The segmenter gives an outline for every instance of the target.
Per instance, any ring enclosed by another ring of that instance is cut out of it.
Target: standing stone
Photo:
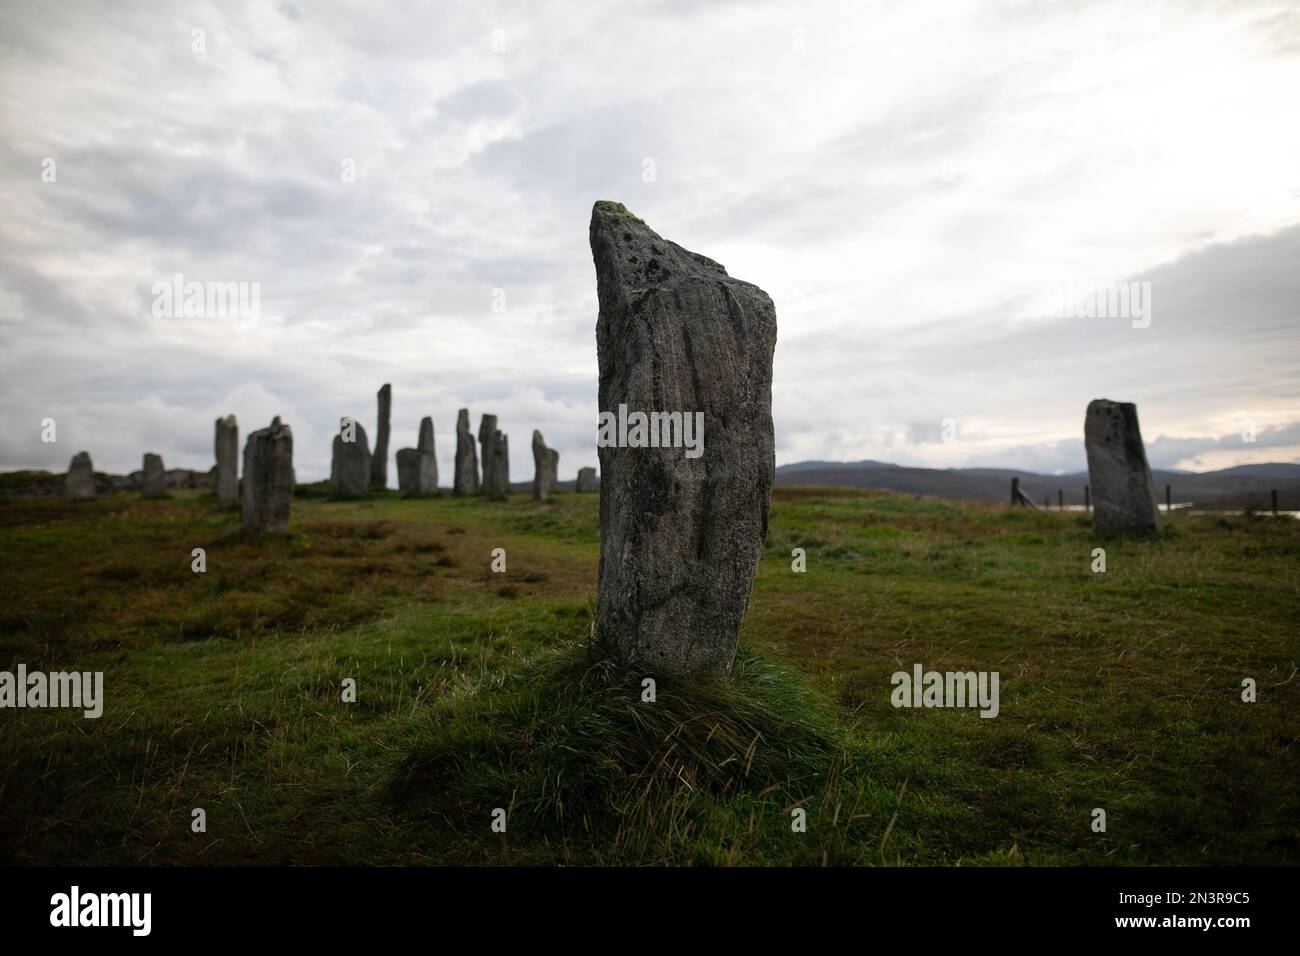
[[[366,432],[359,421],[344,417],[340,423],[340,433],[333,438],[333,458],[332,473],[338,496],[344,498],[363,498],[369,494],[369,479],[372,473],[372,460]]]
[[[72,457],[65,480],[65,497],[69,500],[89,500],[96,498],[96,491],[94,474],[92,462],[88,452],[82,451]]]
[[[765,537],[775,468],[771,392],[776,316],[771,298],[755,285],[729,277],[722,265],[661,238],[619,203],[597,202],[589,232],[598,285],[599,431],[601,548],[596,629],[596,641],[627,666],[721,680],[729,675]],[[688,443],[681,427],[672,431],[673,412],[696,427]],[[659,440],[652,444],[642,418],[653,412]],[[627,431],[609,421],[626,413]]]
[[[491,459],[490,479],[485,478],[484,488],[486,496],[492,501],[505,501],[510,489],[508,450],[508,436],[498,430],[494,432],[489,444]]]
[[[427,492],[421,492],[421,483],[427,483],[428,465],[428,457],[417,449],[405,448],[397,450],[396,456],[399,490],[408,497],[427,496]]]
[[[557,478],[559,456],[557,451],[546,446],[540,430],[534,430],[532,438],[532,448],[535,466],[535,474],[533,486],[533,500],[541,502],[547,501],[554,488]]]
[[[290,427],[280,423],[278,415],[270,427],[249,433],[244,449],[242,526],[246,533],[267,532],[282,533],[286,531],[294,492],[293,439]]]
[[[482,489],[484,494],[491,497],[493,484],[492,472],[495,461],[494,443],[499,432],[497,428],[497,416],[484,414],[481,419],[478,437],[481,448],[482,472]]]
[[[162,459],[159,455],[151,453],[144,453],[143,460],[142,496],[146,498],[162,498],[167,496],[167,479]]]
[[[474,439],[470,429],[468,409],[461,408],[458,413],[457,424],[457,437],[455,461],[453,493],[457,496],[464,496],[478,494],[480,488],[477,453]]]
[[[239,453],[237,420],[233,414],[215,420],[215,446],[216,468],[214,478],[218,509],[234,508],[237,504],[238,488]]]
[[[376,442],[373,456],[370,463],[370,474],[369,483],[372,488],[381,490],[387,487],[387,464],[390,429],[391,401],[391,385],[385,383],[378,392],[378,418]]]
[[[1085,422],[1085,442],[1093,504],[1095,528],[1100,531],[1159,531],[1162,525],[1156,501],[1156,493],[1140,431],[1135,404],[1096,399],[1088,405]]]
[[[431,417],[426,417],[421,420],[417,445],[417,449],[426,460],[422,463],[419,473],[419,481],[416,493],[422,496],[431,496],[437,492],[438,474],[435,445],[434,429]]]
[[[578,472],[575,488],[576,493],[592,492],[596,490],[596,469],[592,467],[581,467]]]

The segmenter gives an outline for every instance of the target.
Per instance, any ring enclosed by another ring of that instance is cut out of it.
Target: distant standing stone
[[[484,414],[481,419],[478,437],[481,450],[482,472],[482,492],[490,498],[493,485],[492,474],[495,458],[493,447],[496,437],[499,433],[497,426],[497,416]]]
[[[1088,405],[1085,421],[1085,446],[1087,455],[1095,528],[1100,531],[1159,531],[1162,524],[1156,501],[1156,493],[1140,431],[1135,404],[1096,399]]]
[[[94,474],[92,462],[88,452],[82,451],[72,457],[65,480],[65,497],[69,500],[89,500],[96,498],[96,491]]]
[[[534,430],[532,438],[532,449],[535,467],[535,473],[533,485],[533,500],[541,502],[547,501],[554,488],[557,478],[559,456],[557,451],[546,446],[542,434],[539,430]]]
[[[619,203],[597,202],[588,230],[597,279],[598,303],[599,410],[608,412],[704,414],[700,456],[687,459],[684,447],[637,447],[632,441],[598,448],[601,473],[601,553],[598,577],[596,640],[623,663],[637,668],[724,680],[729,674],[765,538],[775,467],[771,388],[777,325],[773,300],[757,286],[730,277],[720,264],[660,237]]]
[[[575,486],[575,491],[581,493],[596,491],[596,469],[593,467],[583,467],[579,469]]]
[[[470,429],[469,410],[462,408],[458,413],[456,432],[457,437],[455,459],[453,492],[457,497],[477,494],[480,488],[477,453],[474,438]]]
[[[145,453],[143,457],[142,496],[146,498],[161,498],[166,497],[167,491],[166,475],[162,459],[159,455],[151,453]]]
[[[428,497],[432,495],[433,478],[431,472],[431,456],[417,449],[406,448],[398,450],[396,454],[399,490],[409,497]]]
[[[333,461],[332,474],[336,475],[335,482],[339,498],[363,498],[369,494],[369,477],[371,473],[371,455],[366,432],[359,421],[345,417],[341,419],[340,432],[333,440]]]
[[[490,481],[485,480],[485,493],[490,500],[505,501],[510,490],[508,447],[508,436],[498,430],[494,432],[490,445],[492,466],[490,472]]]
[[[372,488],[381,490],[387,487],[387,465],[391,409],[391,384],[384,384],[377,394],[378,404],[378,417],[376,443],[371,461],[369,483]]]
[[[239,462],[238,427],[236,418],[233,414],[215,420],[215,449],[216,467],[214,481],[218,508],[225,509],[234,508],[238,502],[238,476]]]
[[[420,496],[431,496],[437,492],[438,472],[436,457],[434,429],[432,418],[426,416],[420,423],[417,445],[417,449],[425,459],[420,468],[417,492]]]
[[[248,437],[244,448],[242,525],[245,532],[256,533],[263,532],[284,533],[287,529],[294,489],[293,452],[293,439],[290,427],[280,423],[278,416],[270,427],[252,432]]]

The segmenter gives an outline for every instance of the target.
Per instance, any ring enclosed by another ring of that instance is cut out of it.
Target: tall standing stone
[[[223,509],[233,508],[237,505],[239,464],[238,427],[236,418],[233,414],[216,420],[214,446],[216,462],[214,481],[218,508]]]
[[[481,419],[478,437],[481,449],[482,473],[482,489],[484,494],[490,497],[492,493],[490,489],[493,487],[492,470],[495,462],[494,443],[499,432],[497,428],[497,416],[484,414]]]
[[[533,500],[541,502],[547,501],[554,488],[557,479],[559,452],[547,447],[540,430],[534,430],[532,438],[532,449],[535,467],[535,473],[533,485]]]
[[[457,438],[455,460],[453,492],[457,497],[477,494],[480,488],[477,453],[474,438],[471,432],[468,409],[461,408],[458,413],[456,432]]]
[[[242,526],[245,532],[255,533],[264,532],[282,533],[286,531],[294,492],[293,439],[290,427],[281,423],[278,415],[270,427],[254,431],[247,438],[243,455],[243,495]]]
[[[425,459],[420,466],[417,493],[422,496],[431,496],[437,492],[438,474],[435,445],[434,427],[431,417],[426,417],[421,420],[416,448]]]
[[[65,497],[69,500],[89,500],[96,498],[96,488],[92,461],[87,451],[82,451],[72,457],[65,480]]]
[[[346,417],[340,420],[340,433],[333,438],[333,462],[331,471],[338,496],[344,498],[363,498],[369,494],[369,479],[372,472],[372,459],[365,430],[359,421]]]
[[[575,491],[581,493],[596,491],[596,469],[592,467],[583,467],[579,469],[575,485]]]
[[[378,404],[378,417],[376,443],[370,465],[370,487],[381,490],[387,487],[387,465],[390,430],[391,402],[391,384],[384,384],[377,394]]]
[[[143,458],[142,485],[142,496],[146,498],[162,498],[166,496],[167,490],[166,476],[163,461],[159,455],[152,453],[144,453]]]
[[[598,576],[597,641],[620,661],[634,667],[722,680],[729,674],[765,538],[775,468],[771,389],[777,317],[770,297],[755,285],[729,277],[722,265],[660,237],[619,203],[597,202],[588,231],[597,276],[601,494],[601,556]],[[644,422],[634,415],[661,413],[648,421],[660,439],[651,446]],[[629,426],[609,428],[613,415]],[[688,421],[697,428],[692,436],[683,432]],[[674,440],[672,413],[680,414]]]
[[[1085,421],[1085,442],[1093,507],[1095,528],[1100,531],[1159,531],[1162,524],[1156,501],[1156,492],[1140,431],[1135,404],[1098,399],[1088,404]]]

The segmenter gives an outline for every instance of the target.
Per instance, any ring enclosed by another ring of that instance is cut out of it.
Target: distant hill
[[[1084,486],[1088,484],[1087,472],[1056,476],[1009,469],[983,468],[947,469],[918,468],[871,461],[855,462],[809,461],[780,466],[776,470],[776,485],[872,488],[958,500],[1009,501],[1011,478],[1020,478],[1020,487],[1033,501],[1057,503],[1057,490],[1064,492],[1065,504],[1082,504]],[[1166,484],[1171,486],[1173,500],[1211,508],[1236,509],[1268,509],[1271,491],[1278,490],[1280,509],[1300,510],[1300,463],[1266,463],[1200,473],[1155,469],[1152,475],[1162,501]]]

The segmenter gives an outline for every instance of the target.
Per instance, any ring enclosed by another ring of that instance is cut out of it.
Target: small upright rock
[[[65,497],[69,500],[89,500],[96,498],[96,491],[94,474],[92,462],[88,452],[82,451],[72,457],[65,480]]]
[[[159,455],[151,453],[145,453],[143,457],[142,496],[146,498],[162,498],[167,496],[167,479],[162,459]]]
[[[436,457],[434,429],[432,418],[426,416],[420,423],[417,445],[417,449],[426,460],[420,465],[418,489],[416,493],[421,496],[431,496],[437,492],[438,472]]]
[[[249,433],[244,449],[242,526],[245,532],[254,533],[266,532],[281,533],[286,532],[294,492],[293,441],[291,429],[280,422],[278,415],[270,427]]]
[[[366,432],[359,421],[344,417],[340,423],[340,433],[333,439],[333,462],[332,471],[339,498],[362,498],[368,495],[372,460]]]
[[[757,286],[730,277],[719,263],[660,237],[619,203],[597,202],[588,229],[598,286],[599,433],[601,542],[595,639],[624,665],[719,680],[728,677],[764,543],[775,468],[771,384],[777,325],[772,299]],[[633,431],[607,427],[609,419],[624,414],[641,417]],[[690,438],[682,433],[686,423],[702,422]],[[672,414],[678,414],[677,441],[671,438]],[[645,425],[657,429],[659,434],[649,441]]]
[[[405,448],[397,450],[396,457],[399,490],[407,497],[427,497],[429,492],[420,490],[428,484],[428,456],[416,449]]]
[[[1085,422],[1085,442],[1094,515],[1094,527],[1100,531],[1160,531],[1162,524],[1156,500],[1156,493],[1140,431],[1135,404],[1098,399],[1088,404]]]
[[[214,481],[218,508],[227,509],[236,507],[238,500],[238,474],[239,464],[238,427],[236,418],[233,414],[216,420],[214,446],[216,462]]]
[[[455,459],[453,492],[457,497],[477,494],[480,488],[477,453],[474,438],[470,429],[469,410],[462,408],[458,413],[456,432],[457,437]]]
[[[593,467],[581,467],[578,472],[575,487],[575,491],[581,493],[597,491],[596,482],[596,469]]]
[[[546,446],[542,434],[539,430],[534,430],[532,438],[532,449],[535,466],[535,474],[533,486],[533,500],[541,502],[546,501],[554,489],[557,478],[559,456],[557,451]]]
[[[376,442],[370,466],[370,487],[381,490],[387,487],[387,465],[390,430],[391,402],[391,384],[384,384],[377,394],[378,404],[378,417]]]

